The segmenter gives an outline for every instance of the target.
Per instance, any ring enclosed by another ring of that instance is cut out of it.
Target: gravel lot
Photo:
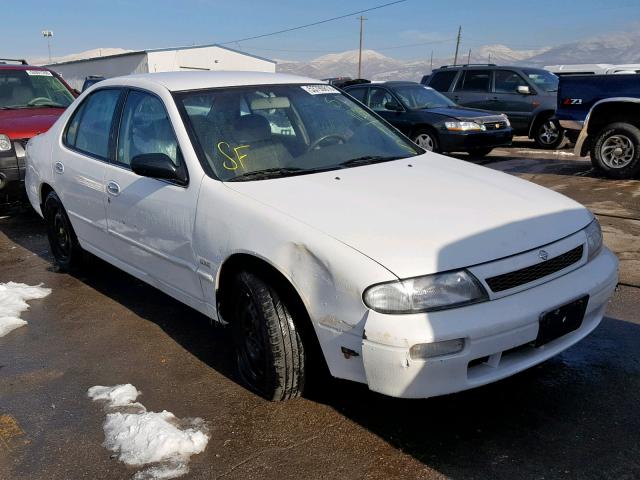
[[[27,209],[0,218],[0,282],[43,283],[53,291],[47,298],[30,302],[31,308],[21,316],[30,323],[0,339],[0,479],[130,479],[137,470],[118,461],[103,446],[103,408],[86,397],[89,386],[133,383],[142,393],[140,400],[151,411],[169,410],[179,417],[201,417],[207,422],[211,438],[204,453],[191,457],[189,478],[293,478],[434,478],[472,479],[555,478],[640,478],[640,469],[640,243],[640,181],[615,181],[599,178],[585,159],[576,159],[569,150],[541,152],[522,139],[511,148],[498,150],[478,162],[552,188],[585,204],[601,219],[607,244],[621,259],[621,284],[610,305],[605,321],[592,335],[563,354],[535,368],[499,383],[459,394],[419,401],[396,400],[371,393],[363,386],[334,380],[313,397],[280,404],[266,402],[241,387],[235,379],[227,331],[210,327],[205,317],[99,260],[93,261],[93,269],[79,277],[54,272],[41,220]]]

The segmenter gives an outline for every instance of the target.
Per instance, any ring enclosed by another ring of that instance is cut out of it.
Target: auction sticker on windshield
[[[301,88],[311,95],[326,94],[335,94],[339,93],[337,89],[329,85],[309,85],[307,86],[301,86]]]
[[[26,73],[31,76],[52,76],[52,73],[46,70],[26,70]]]

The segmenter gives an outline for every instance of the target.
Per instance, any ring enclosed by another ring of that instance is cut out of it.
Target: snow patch
[[[111,387],[99,386],[91,387],[88,391],[88,395],[93,401],[106,401],[107,416],[103,426],[105,437],[104,446],[118,455],[118,459],[128,465],[137,466],[152,464],[150,468],[139,471],[134,475],[134,480],[154,479],[155,480],[176,478],[189,472],[188,463],[190,456],[204,451],[209,439],[208,431],[204,421],[200,418],[188,419],[179,419],[172,413],[165,410],[161,412],[148,412],[144,406],[136,400],[140,393],[131,383]]]
[[[0,338],[17,328],[28,323],[20,318],[20,314],[29,308],[27,300],[40,299],[45,297],[51,293],[51,289],[40,286],[30,286],[22,283],[8,282],[6,283],[0,283]]]

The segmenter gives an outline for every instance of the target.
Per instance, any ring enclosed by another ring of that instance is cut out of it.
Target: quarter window
[[[501,70],[495,71],[495,93],[517,93],[517,88],[520,86],[527,86],[527,84],[521,76],[515,72],[511,71]]]
[[[447,92],[450,88],[453,81],[457,73],[457,70],[449,70],[447,71],[437,72],[433,74],[429,83],[427,84],[431,87],[440,92]]]
[[[468,70],[465,71],[462,79],[458,83],[456,89],[458,91],[487,92],[490,90],[490,82],[491,70]]]
[[[76,110],[67,128],[65,135],[65,142],[68,146],[104,160],[108,159],[110,133],[115,109],[121,92],[117,89],[106,89],[97,91],[89,96]]]
[[[129,167],[133,158],[137,155],[159,153],[167,155],[176,166],[180,165],[180,155],[176,137],[165,109],[160,99],[148,93],[132,90],[128,94],[123,110],[118,139],[118,145],[116,161],[121,165]]]

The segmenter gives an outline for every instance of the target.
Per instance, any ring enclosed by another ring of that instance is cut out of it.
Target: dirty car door
[[[107,195],[107,222],[109,234],[117,246],[111,253],[137,272],[139,276],[151,277],[151,282],[170,290],[172,295],[190,305],[202,299],[202,289],[196,275],[196,262],[192,244],[192,237],[199,185],[190,184],[182,185],[170,181],[140,176],[131,170],[131,160],[139,154],[162,153],[168,156],[177,167],[186,169],[174,131],[162,101],[152,93],[136,90],[129,90],[121,114],[115,160],[107,168],[105,179]]]

